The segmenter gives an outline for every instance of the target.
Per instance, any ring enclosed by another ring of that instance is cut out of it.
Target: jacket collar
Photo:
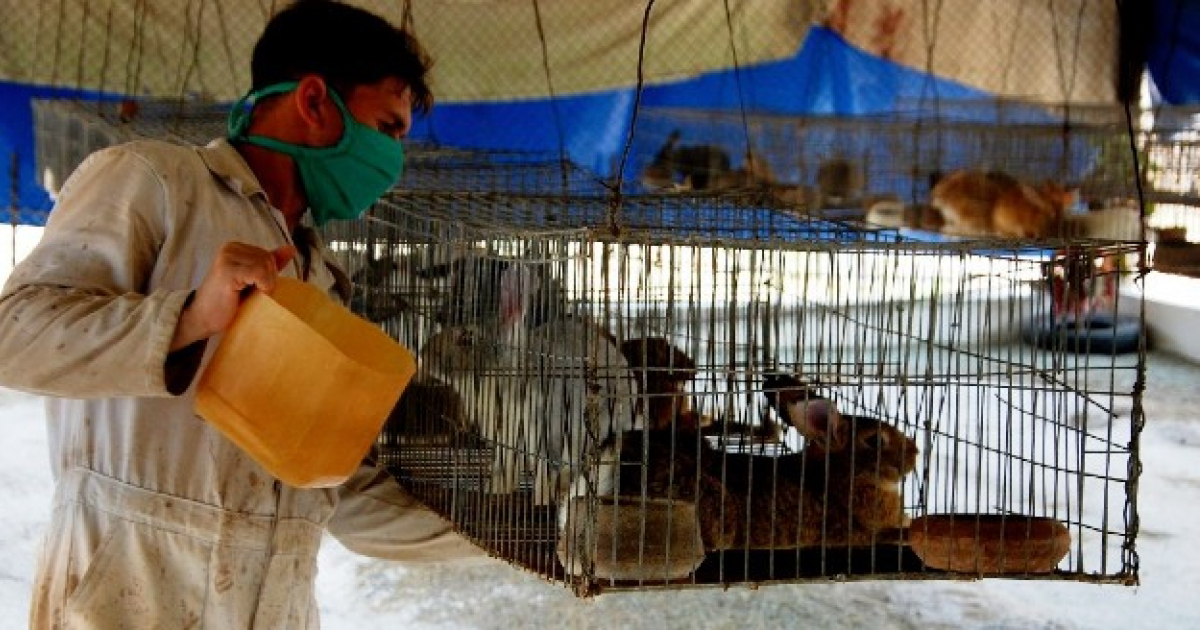
[[[260,195],[266,201],[266,193],[257,177],[241,155],[227,139],[218,138],[201,147],[195,149],[210,171],[219,179],[235,192],[249,198]]]
[[[238,151],[227,139],[221,138],[212,141],[205,146],[195,148],[211,173],[236,193],[248,198],[260,196],[264,202],[269,203],[261,183]],[[327,282],[321,282],[322,286],[331,286],[344,302],[348,302],[352,292],[352,281],[337,265],[319,253],[327,251],[318,232],[313,228],[302,223],[292,235],[295,244],[306,252],[305,268],[299,276],[307,280],[311,274],[325,275],[314,263],[319,264],[328,270]]]

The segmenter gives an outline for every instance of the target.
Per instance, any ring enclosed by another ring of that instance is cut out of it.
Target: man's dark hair
[[[376,83],[389,77],[401,80],[411,89],[415,111],[425,113],[432,105],[432,96],[425,77],[432,62],[413,36],[376,15],[356,7],[329,0],[298,0],[271,18],[255,46],[251,63],[252,87],[256,90],[276,83],[296,80],[307,74],[318,74],[345,99],[354,87]]]

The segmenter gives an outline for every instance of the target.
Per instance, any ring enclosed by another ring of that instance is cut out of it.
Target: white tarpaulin
[[[253,44],[270,14],[287,3],[245,0],[0,0],[5,27],[0,33],[0,80],[165,97],[193,94],[216,100],[233,100],[249,87],[248,65]],[[632,86],[637,80],[639,46],[646,4],[632,0],[415,0],[409,4],[412,27],[435,60],[433,81],[440,102],[520,99]],[[794,55],[816,10],[810,3],[783,0],[659,0],[653,5],[643,67],[647,83],[693,76],[704,71],[733,67],[734,54],[741,66]],[[362,0],[353,2],[402,24],[406,2]]]
[[[1056,102],[1113,102],[1118,34],[1116,5],[1095,0],[726,0],[658,0],[653,4],[643,67],[645,82],[654,83],[734,67],[734,55],[741,66],[794,56],[812,22],[827,24],[857,47],[881,57],[1000,95]],[[0,33],[0,80],[166,97],[197,93],[216,100],[230,100],[249,87],[248,62],[252,46],[268,16],[285,2],[263,0],[0,0],[5,27]],[[639,46],[647,3],[634,0],[357,0],[359,4],[402,24],[407,6],[413,28],[436,60],[433,79],[440,102],[507,100],[591,92],[636,84]]]
[[[828,24],[855,46],[881,57],[1003,96],[1055,103],[1108,103],[1116,101],[1116,76],[1118,60],[1118,17],[1115,3],[1089,0],[835,0],[826,19]]]

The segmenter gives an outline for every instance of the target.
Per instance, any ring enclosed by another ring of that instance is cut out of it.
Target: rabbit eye
[[[879,432],[871,432],[860,437],[860,443],[867,448],[879,450],[887,446],[888,441],[886,436]]]

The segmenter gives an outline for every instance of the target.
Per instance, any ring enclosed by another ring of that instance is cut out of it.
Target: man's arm
[[[168,394],[164,367],[179,316],[189,292],[185,290],[144,294],[164,235],[163,208],[168,201],[161,181],[141,156],[122,149],[110,149],[91,156],[66,183],[40,243],[14,270],[0,298],[0,384],[37,393],[77,397],[159,395]]]
[[[339,503],[328,525],[329,532],[351,551],[371,557],[408,562],[485,561],[488,557],[486,552],[453,530],[452,524],[405,491],[385,469],[368,459],[348,481],[339,488]]]

